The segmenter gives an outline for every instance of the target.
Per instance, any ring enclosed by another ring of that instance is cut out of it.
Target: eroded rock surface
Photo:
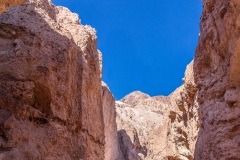
[[[121,100],[116,102],[117,112],[117,118],[119,142],[124,158],[130,160],[137,159],[141,160],[142,159],[179,159],[184,160],[193,159],[193,155],[198,131],[198,118],[197,105],[195,99],[196,89],[193,77],[193,62],[187,68],[184,80],[184,85],[180,86],[177,90],[167,97],[160,96],[152,97],[138,91],[132,93],[128,95]]]
[[[27,1],[25,0],[1,0],[0,3],[0,13],[4,12],[5,11],[10,7],[11,7],[22,4]]]
[[[102,100],[101,73],[101,55],[96,46],[96,39],[95,30],[88,26],[82,26],[77,15],[72,13],[66,8],[53,6],[48,0],[30,0],[23,5],[14,7],[0,15],[0,126],[0,159],[7,160],[14,160],[30,159],[39,160],[44,159],[48,160],[53,159],[71,160],[75,159],[94,160],[104,159],[104,149],[105,139]]]
[[[201,20],[201,34],[195,57],[194,68],[194,77],[199,91],[197,97],[199,103],[201,128],[198,137],[195,153],[195,159],[198,160],[208,159],[215,160],[234,160],[240,159],[240,102],[239,104],[240,96],[240,41],[239,37],[240,33],[239,31],[240,27],[240,0],[231,0],[227,1],[221,0],[204,0],[203,2],[204,8]]]

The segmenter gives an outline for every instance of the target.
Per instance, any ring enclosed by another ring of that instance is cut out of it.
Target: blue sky
[[[103,54],[103,79],[109,86],[116,99],[119,99],[132,91],[139,90],[152,96],[159,95],[168,95],[182,84],[182,80],[186,66],[193,58],[198,39],[199,29],[199,24],[202,7],[201,0],[148,0],[71,0],[53,0],[53,4],[67,7],[73,12],[78,13],[82,23],[90,25],[96,29],[98,38],[98,48]]]

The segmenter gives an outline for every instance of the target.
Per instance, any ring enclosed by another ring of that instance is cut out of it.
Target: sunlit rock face
[[[0,126],[0,159],[8,160],[17,159],[15,160],[29,159],[40,160],[45,159],[80,160],[78,159],[95,160],[104,159],[104,147],[105,143],[101,78],[101,55],[96,46],[96,39],[95,30],[88,26],[82,26],[77,15],[72,13],[66,8],[53,6],[48,0],[31,0],[22,5],[10,9],[0,15]]]
[[[107,160],[121,160],[123,159],[121,151],[119,147],[119,145],[117,135],[116,113],[115,102],[115,100],[107,85],[103,82],[102,85],[102,93],[103,111],[104,123],[105,129],[104,127],[105,135],[105,155],[104,159]]]
[[[148,160],[155,159],[167,159],[186,160],[193,159],[195,144],[199,127],[198,122],[198,114],[197,110],[198,106],[195,100],[196,90],[193,75],[193,62],[188,65],[185,75],[184,84],[170,95],[166,97],[162,96],[151,97],[138,91],[132,93],[128,95],[121,100],[116,102],[117,114],[118,136],[121,150],[125,159],[133,160],[134,159],[144,159]]]
[[[5,11],[10,7],[11,7],[22,4],[27,0],[1,0],[0,3],[0,13],[4,12]]]
[[[231,0],[227,1],[221,0],[203,0],[203,13],[201,19],[201,34],[195,57],[194,68],[194,77],[199,91],[197,95],[197,99],[199,104],[201,129],[199,133],[195,151],[195,159],[198,160],[204,159],[219,160],[234,160],[240,158],[240,96],[240,40],[239,36],[240,22],[240,0]]]

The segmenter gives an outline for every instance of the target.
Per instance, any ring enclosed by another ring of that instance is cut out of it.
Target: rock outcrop
[[[24,4],[10,9],[0,15],[0,127],[0,159],[9,160],[15,159],[16,160],[29,159],[39,160],[43,159],[48,160],[52,159],[65,160],[77,160],[81,159],[88,160],[97,160],[104,159],[105,139],[103,109],[106,113],[107,107],[111,107],[114,105],[112,97],[104,90],[102,96],[101,77],[101,54],[96,47],[97,38],[94,29],[88,26],[82,26],[77,15],[72,13],[66,8],[53,6],[48,0],[30,0]],[[114,108],[108,113],[113,123]],[[109,142],[106,144],[111,147]],[[110,102],[105,100],[109,98]]]
[[[27,0],[1,0],[0,3],[0,13],[4,12],[5,11],[10,7],[11,7],[22,4]]]
[[[118,134],[119,142],[121,150],[123,154],[124,159],[128,160],[132,160],[150,159],[155,159],[159,156],[155,155],[164,147],[165,142],[164,138],[165,133],[166,129],[162,129],[166,126],[165,120],[162,114],[160,114],[156,109],[156,112],[149,110],[142,109],[138,108],[134,108],[134,105],[128,104],[121,102],[116,102],[117,106],[117,114]],[[137,95],[137,93],[132,93],[133,95]]]
[[[128,95],[121,100],[116,102],[117,112],[118,133],[120,146],[125,158],[130,160],[137,159],[141,160],[142,159],[180,159],[182,160],[193,159],[193,157],[198,130],[198,114],[197,109],[198,107],[195,98],[196,92],[197,90],[194,82],[193,73],[193,62],[187,68],[185,75],[184,84],[170,95],[166,97],[161,96],[151,97],[138,91],[132,93]]]
[[[201,34],[194,61],[194,77],[196,84],[199,89],[197,96],[200,112],[200,121],[201,127],[198,136],[195,152],[195,160],[202,160],[208,159],[215,160],[235,160],[240,159],[240,88],[240,40],[239,36],[240,22],[240,0],[231,0],[227,1],[223,0],[203,0],[204,9],[203,10],[203,14],[201,20]]]

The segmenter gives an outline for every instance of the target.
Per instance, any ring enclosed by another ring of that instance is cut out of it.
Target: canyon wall
[[[24,4],[10,9],[0,15],[0,127],[0,159],[7,160],[14,160],[30,159],[39,160],[43,159],[48,160],[52,159],[65,160],[77,160],[81,159],[88,160],[95,160],[104,159],[105,146],[105,129],[115,131],[111,136],[117,136],[116,129],[116,123],[112,124],[114,128],[110,128],[104,124],[103,114],[107,112],[111,117],[111,121],[114,122],[115,111],[113,98],[101,85],[101,54],[96,47],[97,39],[95,30],[88,26],[82,26],[77,14],[72,13],[66,8],[53,6],[48,0],[30,0]],[[107,146],[111,147],[111,141],[108,141]],[[114,143],[118,144],[116,137]]]
[[[195,152],[195,159],[198,160],[208,159],[215,160],[235,160],[240,159],[240,47],[240,0],[203,0],[204,9],[201,19],[201,33],[198,46],[196,52],[194,63],[194,78],[198,89],[197,100],[199,104],[200,112],[200,125],[201,127],[198,136]]]

